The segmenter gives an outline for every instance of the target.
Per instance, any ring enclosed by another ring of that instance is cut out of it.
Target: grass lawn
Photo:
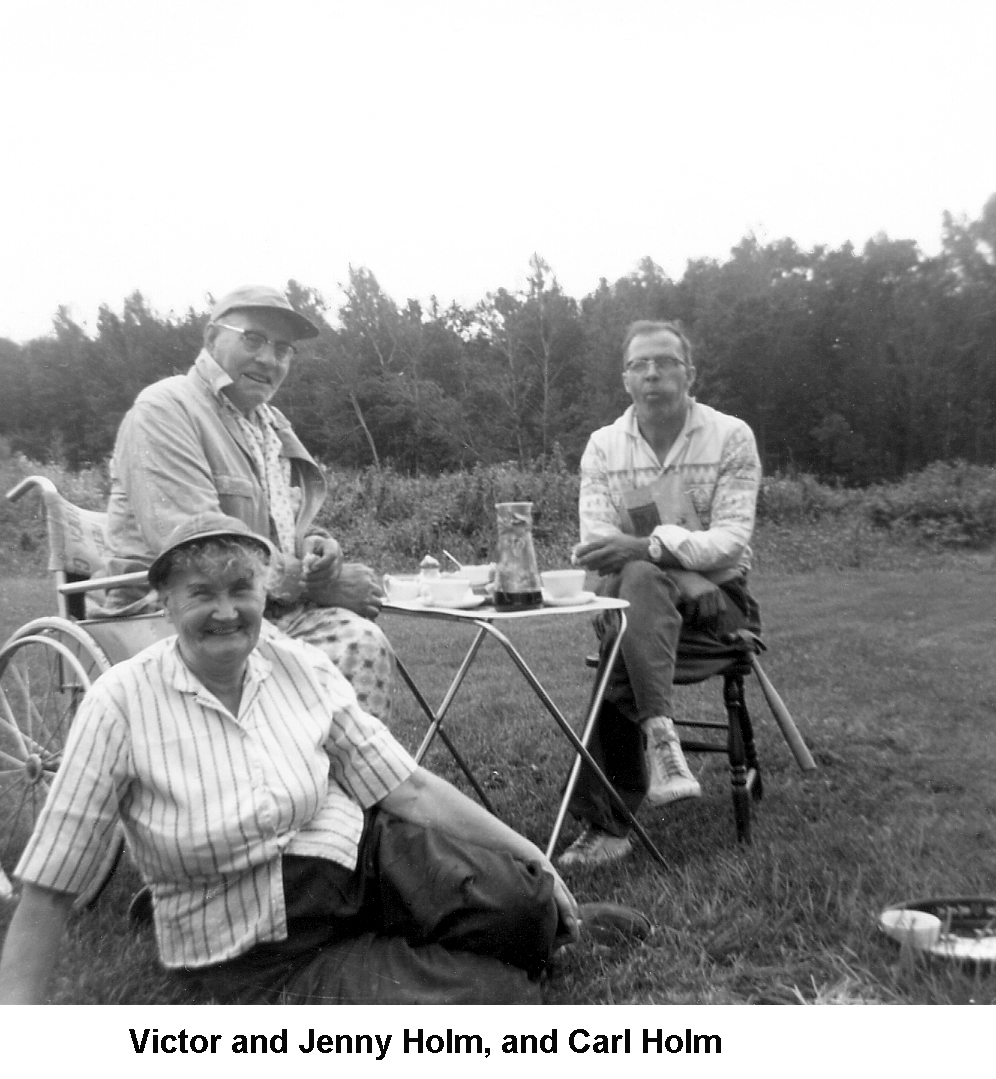
[[[703,781],[705,798],[664,811],[642,810],[641,819],[671,865],[663,872],[641,849],[621,865],[568,878],[580,899],[609,898],[639,906],[657,923],[657,934],[645,945],[610,949],[585,943],[560,957],[545,997],[559,1003],[996,1003],[996,973],[990,968],[961,967],[903,952],[875,930],[875,915],[889,903],[925,896],[996,894],[996,675],[992,663],[994,571],[988,559],[947,569],[757,574],[754,582],[768,629],[766,667],[821,767],[808,777],[800,773],[756,686],[748,687],[765,784],[765,799],[756,806],[753,847],[736,845],[724,759],[691,760]],[[448,728],[508,822],[545,846],[570,750],[504,655],[489,641],[451,711]],[[129,931],[124,914],[136,877],[125,865],[95,909],[74,917],[53,994],[58,1003],[173,1002],[180,998],[156,968],[151,937]],[[593,642],[587,618],[519,624],[509,634],[570,718],[581,715],[592,677],[582,663]],[[388,616],[383,626],[433,704],[438,702],[468,642],[469,630]],[[0,635],[52,606],[47,583],[32,577],[0,579]],[[722,712],[721,682],[676,691],[681,712]],[[401,741],[414,748],[425,722],[401,688],[395,726]],[[459,784],[463,781],[438,742],[426,763]]]

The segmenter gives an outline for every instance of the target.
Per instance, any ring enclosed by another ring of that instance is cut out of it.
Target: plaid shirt
[[[159,642],[101,676],[86,696],[70,733],[64,757],[40,820],[15,872],[19,879],[62,892],[78,893],[92,877],[120,819],[124,825],[132,857],[154,894],[156,931],[162,962],[168,967],[196,967],[229,959],[260,942],[287,938],[281,863],[282,852],[327,858],[353,870],[366,809],[379,802],[411,774],[416,765],[380,722],[360,710],[351,687],[322,652],[298,641],[267,636],[250,656],[238,717],[233,717],[182,663],[175,637]]]
[[[761,468],[752,431],[745,422],[692,400],[684,427],[662,463],[640,432],[633,405],[615,422],[592,433],[582,458],[579,506],[581,542],[586,542],[622,531],[620,508],[624,490],[642,487],[669,471],[678,470],[703,528],[693,532],[675,524],[658,525],[653,531],[684,568],[711,575],[729,576],[731,570],[747,572],[751,561],[749,541],[753,531],[757,492],[760,484]]]

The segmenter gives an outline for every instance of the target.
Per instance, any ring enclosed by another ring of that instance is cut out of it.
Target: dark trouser
[[[665,572],[646,562],[627,563],[622,572],[602,579],[599,593],[628,600],[628,628],[587,748],[633,813],[645,798],[649,783],[645,760],[645,735],[639,723],[655,716],[673,716],[671,700],[680,636],[682,652],[681,682],[696,682],[720,671],[735,655],[721,638],[744,627],[759,633],[760,625],[758,606],[740,578],[721,584],[727,606],[714,625],[699,625],[681,611],[677,588]],[[582,768],[569,808],[574,816],[612,834],[622,836],[629,832],[628,822],[586,766]],[[600,615],[595,626],[601,640],[600,656],[602,663],[615,633],[615,622]]]
[[[186,973],[200,991],[223,1003],[434,1004],[487,1004],[542,1003],[536,979],[551,956],[558,920],[551,876],[533,864],[373,810],[369,815],[354,873],[325,859],[285,856],[282,865],[288,922],[288,940],[260,944],[234,960]]]

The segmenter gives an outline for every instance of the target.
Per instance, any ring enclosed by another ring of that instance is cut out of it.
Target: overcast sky
[[[119,310],[124,296],[139,288],[159,312],[182,311],[243,283],[300,280],[335,300],[350,264],[370,267],[390,296],[472,303],[498,287],[522,287],[533,250],[542,254],[575,297],[631,271],[645,254],[679,278],[689,258],[722,258],[749,231],[765,242],[788,235],[803,247],[863,242],[880,231],[938,250],[943,210],[975,218],[996,186],[995,4],[988,0],[888,3],[655,0],[461,2],[185,0],[0,0],[0,334],[20,340],[47,332],[60,303],[89,325],[102,301]]]

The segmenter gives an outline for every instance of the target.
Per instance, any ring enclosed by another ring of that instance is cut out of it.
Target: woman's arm
[[[506,825],[445,781],[422,768],[420,767],[380,802],[381,808],[388,813],[413,823],[430,826],[457,838],[496,850],[505,850],[524,861],[537,863],[554,879],[554,898],[561,920],[573,941],[577,939],[579,931],[576,901],[553,866],[537,846]]]
[[[71,909],[74,896],[26,883],[8,930],[0,964],[0,1004],[45,1004],[48,987],[62,941],[65,925]]]

